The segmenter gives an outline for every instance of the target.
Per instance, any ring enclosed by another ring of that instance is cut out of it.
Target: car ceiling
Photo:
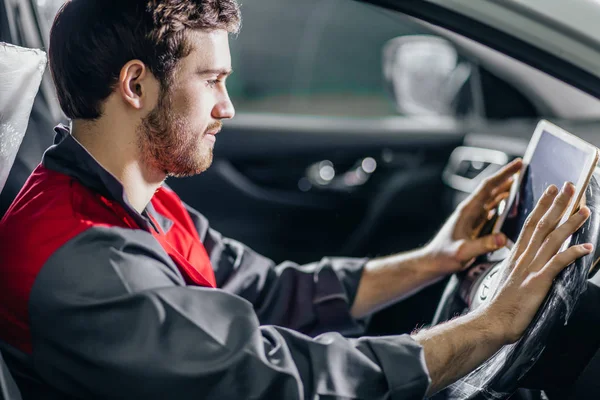
[[[600,119],[600,100],[568,84],[524,63],[480,43],[448,30],[419,20],[414,21],[437,35],[441,36],[453,43],[461,54],[470,58],[498,76],[517,87],[530,100],[534,103],[541,115],[567,119]]]
[[[467,0],[425,0],[427,2],[461,14],[515,37],[573,64],[597,77],[599,76],[598,67],[600,63],[600,44],[596,35],[591,36],[585,33],[586,29],[581,27],[575,28],[574,21],[583,26],[588,27],[595,26],[600,13],[600,7],[592,1],[585,1],[577,0],[565,1],[545,0],[545,12],[541,12],[540,1],[490,0],[481,0],[477,1]],[[563,21],[559,21],[556,15],[561,15]],[[566,22],[567,17],[572,20]],[[597,28],[590,31],[597,32]]]

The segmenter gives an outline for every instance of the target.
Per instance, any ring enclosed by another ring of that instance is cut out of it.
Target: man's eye
[[[218,80],[211,80],[207,81],[207,85],[212,88],[214,88],[217,84],[221,82],[221,81],[217,79]]]

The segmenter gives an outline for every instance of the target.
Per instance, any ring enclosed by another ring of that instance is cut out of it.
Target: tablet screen
[[[564,182],[568,181],[577,184],[584,169],[589,162],[590,155],[584,151],[543,130],[530,162],[523,172],[524,176],[519,189],[502,226],[501,231],[506,235],[508,239],[515,243],[527,218],[548,186],[554,183],[560,190]]]

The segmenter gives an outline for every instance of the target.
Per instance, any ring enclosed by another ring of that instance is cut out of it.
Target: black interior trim
[[[530,17],[534,17],[539,20],[544,22],[545,25],[552,27],[553,30],[570,36],[574,38],[579,42],[584,43],[588,46],[594,48],[596,50],[600,50],[600,46],[588,36],[572,28],[565,24],[541,14],[537,13],[530,8],[522,4],[514,2],[507,2],[503,0],[491,0],[494,2],[502,5],[503,8],[511,9],[521,15],[525,15]]]
[[[352,151],[359,148],[368,149],[386,147],[419,147],[430,145],[443,146],[458,145],[462,143],[467,127],[461,122],[447,119],[426,121],[421,118],[399,117],[392,117],[376,119],[360,119],[348,117],[325,118],[321,117],[306,117],[294,115],[256,114],[239,114],[232,120],[225,123],[223,130],[218,136],[216,147],[216,154],[225,159],[246,159],[254,157],[264,157],[264,154],[279,154],[285,157],[301,153],[326,154],[326,150],[333,150],[337,152]]]
[[[382,7],[397,11],[450,30],[479,42],[557,78],[595,97],[600,99],[600,79],[588,72],[564,60],[506,33],[438,5],[421,0],[362,0]]]
[[[264,188],[256,184],[235,168],[229,161],[221,159],[217,159],[212,167],[224,180],[247,196],[263,202],[291,207],[302,208],[321,209],[328,210],[334,208],[337,204],[337,202],[325,196],[316,196],[312,193],[307,193],[287,192],[283,190]]]

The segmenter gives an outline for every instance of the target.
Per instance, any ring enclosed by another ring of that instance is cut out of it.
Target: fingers
[[[472,240],[464,241],[457,254],[458,261],[464,262],[484,254],[500,249],[506,245],[506,237],[502,234],[494,234]]]
[[[491,210],[486,213],[482,213],[482,215],[477,221],[472,231],[470,238],[475,239],[479,237],[486,224],[492,223],[496,222],[492,219],[496,216],[496,210]],[[488,228],[492,228],[489,225]]]
[[[494,190],[492,192],[491,196],[492,200],[488,202],[483,206],[483,210],[480,214],[475,220],[474,225],[475,226],[474,233],[478,233],[486,222],[493,218],[496,213],[496,209],[501,202],[509,197],[510,193],[509,191],[511,187],[514,180],[513,178],[509,178],[506,182]],[[474,236],[475,238],[478,234]]]
[[[514,181],[512,177],[492,191],[490,198],[491,200],[484,205],[484,210],[489,211],[497,207],[500,202],[509,197],[511,188]]]
[[[515,159],[501,169],[495,174],[491,177],[489,179],[488,183],[490,191],[494,189],[498,186],[505,181],[510,178],[518,172],[519,172],[523,164],[521,159]]]
[[[499,185],[499,186],[492,190],[491,195],[490,197],[493,198],[498,197],[498,196],[509,192],[514,182],[514,178],[511,176],[504,182]]]
[[[549,280],[551,281],[566,267],[570,265],[578,259],[593,252],[593,246],[590,242],[586,244],[573,246],[562,252],[554,256],[545,266],[543,270],[547,275]]]
[[[534,263],[538,266],[533,268],[536,270],[541,268],[557,253],[564,242],[583,225],[590,215],[590,210],[586,206],[577,213],[573,215],[563,224],[557,229],[549,235],[547,239],[535,257]]]
[[[531,238],[541,219],[551,206],[558,192],[556,185],[551,185],[546,190],[529,216],[526,220],[523,227],[516,244],[515,243],[514,255],[515,259],[518,259],[524,251],[528,248]]]
[[[470,229],[476,226],[484,219],[485,215],[482,211],[489,211],[490,208],[485,207],[493,204],[495,200],[499,200],[497,204],[502,200],[498,197],[503,193],[509,191],[513,181],[513,175],[519,171],[522,166],[522,161],[518,158],[504,167],[494,175],[486,179],[481,185],[462,206],[463,216],[461,223]]]
[[[505,166],[494,175],[486,179],[479,189],[475,192],[471,201],[475,205],[481,207],[494,195],[493,191],[496,191],[495,195],[507,189],[501,190],[500,188],[507,183],[505,182],[509,179],[521,169],[522,165],[522,159],[516,159]]]
[[[501,201],[505,200],[509,196],[509,192],[503,192],[505,193],[501,193],[495,197],[492,201],[488,202],[484,207],[485,211],[490,211],[496,208]]]
[[[575,191],[574,186],[570,183],[565,183],[562,190],[554,200],[550,208],[539,221],[534,231],[528,246],[523,255],[523,260],[527,265],[531,262],[538,252],[543,243],[547,240],[547,238],[556,228],[567,208]],[[568,236],[564,238],[566,240]],[[555,251],[558,251],[558,247]]]

